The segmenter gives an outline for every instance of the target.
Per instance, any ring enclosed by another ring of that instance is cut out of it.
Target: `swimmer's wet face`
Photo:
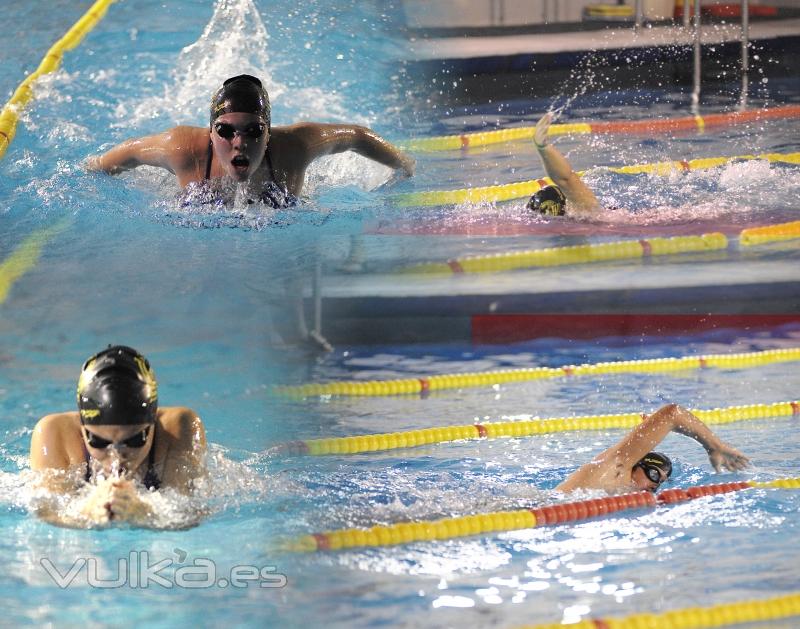
[[[244,113],[228,113],[220,116],[212,123],[211,136],[215,156],[222,165],[228,175],[237,181],[247,181],[257,170],[263,161],[269,139],[268,125],[258,114]]]
[[[146,460],[153,442],[154,426],[146,424],[136,426],[110,425],[102,425],[82,426],[82,436],[90,456],[98,462],[106,473],[114,471],[120,473],[135,472]]]
[[[633,466],[632,473],[632,479],[635,485],[641,489],[653,492],[671,476],[672,470],[672,464],[669,458],[658,452],[650,452]]]

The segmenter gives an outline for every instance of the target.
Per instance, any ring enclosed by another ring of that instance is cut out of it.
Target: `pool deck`
[[[454,37],[412,38],[408,45],[408,61],[472,60],[499,58],[522,57],[604,50],[620,50],[657,47],[692,46],[694,39],[693,29],[672,25],[646,25],[638,31],[631,27],[615,27],[599,30],[586,30],[550,33],[544,32],[518,34]],[[800,37],[800,19],[787,19],[750,22],[749,37],[751,42]],[[741,37],[741,24],[729,23],[704,24],[701,28],[701,40],[704,46],[710,45],[739,42]]]
[[[331,342],[352,344],[469,341],[481,336],[486,343],[491,340],[475,329],[477,319],[514,315],[725,315],[791,315],[800,322],[800,268],[793,256],[784,259],[710,260],[688,255],[681,262],[605,265],[601,268],[581,266],[526,270],[493,274],[429,275],[395,275],[385,274],[331,275],[323,278],[322,287],[323,332]],[[596,336],[611,335],[614,331],[597,328]]]

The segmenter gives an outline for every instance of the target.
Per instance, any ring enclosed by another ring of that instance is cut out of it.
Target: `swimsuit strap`
[[[275,178],[274,170],[271,159],[270,155],[269,144],[268,144],[265,151],[265,157],[267,164],[269,168],[271,180],[277,184],[278,183]]]
[[[86,447],[85,442],[81,438],[81,443],[84,454],[85,461],[86,465],[86,469],[84,477],[85,482],[88,483],[91,479],[92,472],[90,460],[91,458],[87,448]]]
[[[148,457],[148,468],[144,478],[143,483],[147,489],[159,489],[160,481],[155,471],[155,424],[153,427],[154,433],[153,440]]]
[[[213,148],[211,138],[209,141],[207,152],[207,160],[204,179],[208,180],[210,177],[211,168],[213,155]]]

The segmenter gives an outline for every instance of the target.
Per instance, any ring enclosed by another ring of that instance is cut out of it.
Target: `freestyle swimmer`
[[[81,371],[77,387],[78,411],[56,413],[45,416],[35,426],[31,440],[31,469],[44,472],[40,479],[49,490],[68,494],[89,483],[93,484],[92,492],[81,510],[81,516],[92,523],[106,523],[112,520],[124,520],[147,526],[153,516],[150,506],[139,494],[135,485],[142,485],[151,492],[167,486],[188,494],[194,480],[205,474],[203,461],[206,445],[203,423],[192,410],[182,407],[158,408],[157,382],[148,361],[134,349],[123,346],[111,346],[86,360]],[[61,524],[74,524],[58,514],[42,513],[43,517]],[[74,472],[73,475],[53,473],[58,471]],[[83,482],[75,483],[79,474]]]
[[[86,165],[89,170],[114,174],[143,165],[158,166],[174,173],[181,187],[225,178],[241,183],[246,181],[248,194],[273,205],[291,205],[302,190],[306,170],[310,163],[320,156],[351,150],[409,176],[414,174],[415,161],[369,129],[355,125],[304,122],[280,127],[271,127],[271,106],[267,92],[258,78],[244,74],[227,79],[212,97],[209,128],[179,126],[160,134],[126,141],[98,157],[89,158]]]
[[[544,187],[532,195],[526,206],[530,210],[543,215],[562,216],[569,210],[570,214],[579,214],[591,216],[601,210],[601,206],[594,194],[583,182],[566,159],[548,140],[548,133],[552,120],[552,113],[548,112],[537,123],[534,135],[534,144],[548,177],[555,183]]]
[[[694,439],[704,447],[715,470],[719,472],[723,468],[733,471],[744,469],[750,460],[739,451],[723,442],[700,420],[690,412],[675,404],[669,404],[650,415],[621,440],[578,469],[555,489],[565,492],[581,489],[599,489],[611,492],[638,490],[654,491],[671,476],[672,464],[669,458],[660,453],[651,451],[673,430]]]

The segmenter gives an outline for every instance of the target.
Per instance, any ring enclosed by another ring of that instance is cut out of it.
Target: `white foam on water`
[[[206,477],[195,480],[191,494],[185,494],[171,488],[163,488],[151,492],[137,482],[137,496],[152,509],[155,515],[148,528],[167,529],[181,529],[194,526],[211,514],[252,503],[261,503],[270,493],[269,480],[245,464],[230,460],[222,447],[210,444],[206,459],[208,473]],[[3,497],[2,504],[33,513],[52,514],[78,528],[93,528],[108,526],[129,526],[123,522],[104,524],[93,521],[85,516],[83,511],[99,484],[108,480],[96,477],[93,482],[83,484],[82,469],[76,468],[70,471],[50,470],[44,473],[23,469],[18,473],[0,472],[0,493]],[[63,492],[52,491],[42,485],[44,476],[75,489]]]

